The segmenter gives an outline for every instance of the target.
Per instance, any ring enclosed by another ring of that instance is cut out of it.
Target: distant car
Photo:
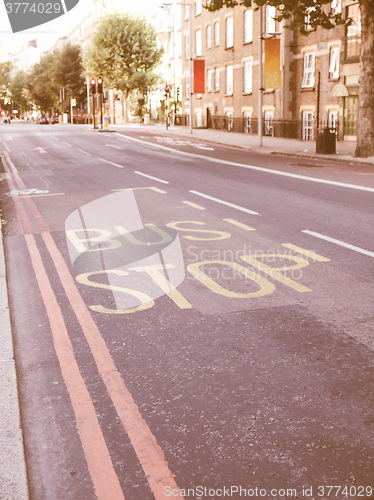
[[[41,124],[47,124],[49,123],[47,118],[43,117],[39,119],[38,123]]]
[[[51,122],[52,124],[59,123],[59,116],[53,116],[51,120]]]

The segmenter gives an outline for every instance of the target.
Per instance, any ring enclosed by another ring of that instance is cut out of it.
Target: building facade
[[[358,3],[353,0],[333,0],[327,8],[335,12],[342,12],[350,22],[330,30],[319,28],[305,36],[274,20],[276,12],[274,7],[266,6],[259,10],[238,6],[234,8],[225,8],[213,13],[204,9],[200,0],[194,0],[182,9],[182,38],[183,42],[182,59],[182,113],[187,116],[189,108],[189,98],[193,100],[193,126],[219,128],[249,133],[258,133],[258,116],[262,118],[263,134],[314,140],[318,125],[336,128],[339,137],[354,140],[357,136],[359,56],[360,46],[360,20]],[[203,59],[205,63],[205,93],[191,95],[189,66],[190,42],[193,59]]]

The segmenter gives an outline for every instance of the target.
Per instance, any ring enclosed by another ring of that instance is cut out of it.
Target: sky
[[[91,0],[80,0],[77,6],[63,16],[40,26],[18,33],[12,33],[5,7],[5,2],[0,0],[0,62],[2,56],[10,51],[14,51],[23,46],[27,45],[28,41],[36,38],[38,39],[39,47],[47,49],[58,37],[66,34],[83,19],[88,13],[91,7]],[[125,7],[126,11],[134,13],[143,14],[155,8],[158,3],[162,3],[161,0],[122,0],[121,4]]]

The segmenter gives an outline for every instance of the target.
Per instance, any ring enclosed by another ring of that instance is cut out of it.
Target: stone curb
[[[7,288],[5,261],[2,232],[2,222],[0,218],[0,493],[0,497],[5,500],[29,500],[23,433],[21,426],[19,401],[17,383],[17,376],[15,363]]]

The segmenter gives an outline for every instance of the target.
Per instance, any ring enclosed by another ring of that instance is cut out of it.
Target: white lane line
[[[372,257],[374,257],[374,252],[369,251],[356,246],[328,236],[321,234],[320,233],[308,230],[302,230],[302,232],[310,235],[327,241],[341,246],[346,248],[363,254]]]
[[[124,166],[118,164],[105,159],[101,158],[98,157],[97,159],[106,163],[110,164],[119,168],[124,168]]]
[[[147,178],[151,179],[164,184],[169,184],[169,182],[158,178],[156,177],[151,176],[138,171],[134,171],[135,174],[140,175]]]
[[[301,180],[352,189],[370,192],[374,193],[374,188],[359,185],[340,182],[300,175],[282,171],[256,166],[243,164],[197,154],[195,153],[189,153],[165,146],[140,140],[126,135],[126,139],[141,143],[153,148],[160,149],[184,156],[201,159],[215,163],[233,166],[262,172]],[[117,136],[122,136],[118,133],[113,133]]]
[[[73,146],[69,143],[62,141],[63,143],[64,144],[69,147],[71,147]]]
[[[10,168],[13,172],[17,172],[17,169],[10,158],[10,157],[7,151],[5,151],[4,153],[3,151],[3,156]]]
[[[61,140],[52,134],[49,134],[50,137],[57,141],[59,141]]]
[[[240,206],[219,199],[194,190],[190,190],[189,192],[196,195],[204,198],[230,207],[249,214],[255,215],[259,215],[259,213]]]
[[[77,148],[78,152],[79,150],[80,152],[85,154],[89,156],[92,156],[92,154],[85,151],[79,148]]]

